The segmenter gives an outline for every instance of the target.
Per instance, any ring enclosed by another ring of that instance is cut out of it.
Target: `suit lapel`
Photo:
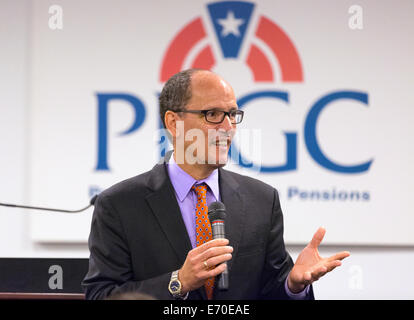
[[[187,255],[188,251],[192,249],[191,243],[174,193],[173,187],[170,181],[164,164],[158,164],[153,169],[151,173],[149,185],[153,191],[146,198],[147,201],[152,211],[165,235],[176,254],[180,267],[184,262]]]

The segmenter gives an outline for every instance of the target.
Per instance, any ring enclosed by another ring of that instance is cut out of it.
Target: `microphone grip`
[[[228,290],[229,286],[229,283],[228,272],[227,268],[218,276],[218,286],[219,290],[225,291],[223,290]],[[227,265],[227,263],[225,261],[226,267]]]
[[[223,220],[216,220],[211,223],[213,238],[213,239],[224,238],[225,238],[225,225]],[[218,276],[217,283],[219,290],[228,290],[229,286],[229,276],[226,262],[224,262],[226,265],[226,269]]]

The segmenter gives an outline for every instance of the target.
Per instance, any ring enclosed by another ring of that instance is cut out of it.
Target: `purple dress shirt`
[[[191,189],[193,185],[204,183],[208,186],[206,199],[208,207],[213,202],[220,201],[218,178],[218,169],[214,170],[210,175],[210,176],[202,180],[197,180],[195,179],[178,166],[174,159],[174,153],[167,164],[167,168],[170,179],[174,189],[175,193],[188,234],[193,248],[196,248],[196,212],[197,196],[194,190]],[[295,294],[290,291],[287,285],[287,280],[286,278],[285,285],[286,292],[292,299],[304,299],[309,291],[309,285],[301,292]]]
[[[175,193],[181,212],[193,249],[196,247],[196,212],[197,196],[195,191],[191,189],[193,185],[204,183],[208,186],[206,198],[208,207],[213,202],[220,201],[218,179],[218,170],[214,170],[210,176],[202,180],[196,180],[177,165],[172,154],[167,167],[169,176],[175,191]]]

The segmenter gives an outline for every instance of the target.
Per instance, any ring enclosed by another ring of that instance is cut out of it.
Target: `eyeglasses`
[[[178,112],[190,113],[199,114],[203,114],[207,122],[217,124],[222,123],[226,115],[227,116],[228,116],[232,124],[238,124],[242,122],[244,114],[244,111],[240,110],[232,110],[228,112],[220,110],[214,109],[210,109],[208,110],[185,110],[175,111]]]

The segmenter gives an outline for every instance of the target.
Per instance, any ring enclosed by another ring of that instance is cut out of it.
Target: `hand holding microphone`
[[[230,242],[226,239],[214,239],[199,246],[189,251],[186,259],[182,267],[178,273],[178,277],[182,285],[182,293],[185,294],[189,291],[195,290],[203,286],[206,279],[217,276],[223,272],[226,268],[226,266],[223,262],[229,261],[232,257],[233,248],[227,244]]]
[[[223,203],[219,202],[215,202],[209,205],[208,214],[212,229],[213,239],[189,251],[189,252],[182,268],[179,270],[178,277],[182,285],[182,290],[183,294],[199,288],[204,285],[205,280],[212,277],[217,277],[217,286],[220,290],[224,290],[228,289],[228,276],[227,263],[232,257],[233,248],[229,246],[229,242],[225,237],[224,220],[225,222],[225,208]]]

